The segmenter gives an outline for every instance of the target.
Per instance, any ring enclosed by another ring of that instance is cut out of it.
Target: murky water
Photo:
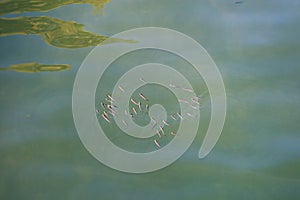
[[[299,122],[300,92],[299,69],[300,47],[300,29],[297,25],[300,19],[300,3],[295,0],[282,1],[278,0],[262,1],[254,0],[241,2],[216,0],[204,1],[189,0],[185,1],[150,0],[111,0],[105,7],[101,14],[95,14],[91,5],[83,4],[66,5],[46,12],[28,12],[21,14],[4,14],[0,18],[31,17],[44,16],[83,25],[90,34],[109,36],[128,29],[147,26],[165,27],[180,31],[192,37],[204,46],[217,64],[223,77],[228,97],[228,110],[225,126],[219,141],[211,153],[203,160],[198,159],[197,154],[205,133],[210,115],[210,105],[208,100],[202,114],[199,132],[193,144],[181,158],[169,167],[152,173],[138,175],[122,173],[111,169],[101,164],[90,155],[80,141],[74,126],[71,107],[73,83],[78,69],[83,60],[92,49],[91,44],[81,48],[61,48],[48,42],[38,35],[12,35],[0,37],[0,46],[1,68],[22,63],[46,63],[50,65],[68,64],[72,66],[70,70],[53,72],[24,73],[8,70],[0,71],[0,108],[1,112],[0,129],[0,199],[184,199],[300,199],[300,126]],[[191,81],[200,81],[199,90],[205,91],[205,86],[202,80],[198,80],[188,68],[188,64],[167,53],[151,50],[131,53],[114,62],[107,77],[111,82],[129,66],[152,61],[169,64],[183,71]],[[114,139],[118,145],[131,149],[139,141],[124,142],[119,136]],[[151,150],[156,147],[152,144],[145,145],[145,150]],[[2,26],[10,30],[14,32],[14,26]],[[110,88],[109,82],[105,81],[107,85],[102,87]],[[144,145],[136,145],[140,148]]]

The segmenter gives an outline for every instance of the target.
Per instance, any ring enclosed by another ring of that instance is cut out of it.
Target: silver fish
[[[199,105],[200,105],[200,102],[194,99],[192,99],[193,102]]]
[[[160,125],[159,129],[160,127],[160,131],[164,134],[162,135],[165,135],[165,133],[162,127]]]
[[[122,120],[123,124],[127,127],[128,125],[125,120]]]
[[[142,78],[138,79],[144,83],[146,83],[146,81],[141,77]]]
[[[172,115],[170,115],[171,118],[175,121],[176,121],[176,118]]]
[[[138,105],[138,104],[135,100],[131,98],[130,101],[136,105]]]
[[[161,135],[159,130],[157,130],[157,134],[161,139]]]
[[[179,102],[184,103],[190,103],[186,100],[182,99],[178,99]]]
[[[101,102],[100,103],[100,104],[103,110],[105,110],[105,103]]]
[[[135,108],[134,107],[132,108],[135,114],[136,116],[137,114],[137,112]]]
[[[187,115],[193,118],[195,117],[190,113],[187,113]]]
[[[180,119],[183,120],[183,118],[181,114],[177,113],[178,117],[182,118]]]
[[[125,92],[124,88],[120,86],[117,87],[122,91],[120,92]]]
[[[143,100],[148,101],[148,99],[141,93],[139,93],[139,95]]]
[[[169,84],[170,87],[173,88],[180,88],[178,86],[173,84]]]
[[[155,138],[154,140],[154,144],[155,142],[156,146],[160,148],[161,147],[157,140]]]
[[[106,117],[103,113],[102,116],[108,123],[111,123],[107,116]]]
[[[107,94],[109,95],[107,95],[110,100],[113,101],[114,101],[114,100],[111,95]]]
[[[184,91],[193,92],[193,90],[188,88],[182,88]]]
[[[164,120],[162,120],[163,122],[166,126],[170,126],[170,124]]]

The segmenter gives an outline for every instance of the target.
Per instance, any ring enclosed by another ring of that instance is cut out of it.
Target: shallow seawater
[[[144,174],[127,174],[109,168],[94,159],[81,143],[74,124],[72,113],[72,90],[76,74],[83,60],[93,48],[89,46],[81,48],[60,48],[46,43],[43,38],[37,35],[12,35],[0,37],[0,67],[8,67],[15,64],[36,62],[53,65],[66,64],[71,65],[70,70],[51,72],[23,73],[14,71],[0,71],[0,199],[176,199],[300,199],[300,126],[299,122],[300,94],[299,68],[300,48],[300,29],[297,25],[300,19],[300,3],[295,0],[282,1],[278,0],[262,1],[254,0],[241,2],[216,0],[202,1],[190,0],[184,1],[150,0],[113,0],[104,6],[102,13],[95,14],[92,5],[78,4],[67,5],[45,12],[30,12],[19,14],[7,14],[0,17],[45,16],[83,24],[85,29],[93,34],[109,36],[133,28],[149,26],[165,27],[185,33],[203,45],[216,63],[223,77],[227,94],[227,115],[225,125],[220,139],[210,154],[200,161],[197,155],[207,128],[210,116],[210,103],[207,95],[201,115],[200,127],[196,138],[186,153],[173,164],[161,170]],[[162,51],[148,50],[125,55],[112,64],[102,85],[99,83],[97,93],[101,96],[101,89],[109,89],[117,77],[132,64],[136,65],[151,61],[172,65],[184,74],[192,82],[199,83],[196,88],[199,93],[207,90],[204,81],[196,77],[188,64],[175,56]],[[156,149],[154,142],[127,141],[116,135],[114,142],[122,147],[141,152]],[[145,88],[149,95],[155,97],[155,91]],[[167,97],[161,100],[163,104],[170,105]]]

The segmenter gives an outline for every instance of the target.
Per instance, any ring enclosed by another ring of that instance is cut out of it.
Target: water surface
[[[31,62],[57,64],[65,63],[73,66],[70,70],[54,72],[32,73],[18,73],[14,71],[0,71],[0,108],[1,112],[0,129],[0,199],[168,199],[300,199],[300,129],[299,118],[300,98],[299,65],[300,51],[299,2],[295,0],[282,1],[278,0],[262,1],[254,0],[236,4],[232,1],[160,0],[113,0],[104,6],[103,14],[95,15],[91,5],[70,4],[45,12],[28,12],[21,14],[6,14],[1,18],[43,16],[84,24],[86,30],[94,34],[109,36],[128,29],[146,26],[166,27],[180,31],[192,37],[204,46],[217,64],[223,76],[228,97],[228,109],[226,123],[219,141],[211,153],[203,160],[198,159],[197,154],[206,130],[209,118],[209,101],[203,111],[198,135],[190,148],[177,162],[166,168],[152,173],[136,175],[118,172],[101,164],[90,155],[79,140],[73,121],[71,107],[71,99],[73,83],[80,64],[93,47],[87,47],[72,49],[60,48],[45,42],[43,38],[36,35],[12,35],[0,37],[0,47],[1,67],[7,67],[14,64]],[[122,57],[113,64],[111,73],[120,74],[124,68],[132,63],[141,63],[152,60],[166,63],[182,69],[191,80],[199,80],[188,69],[188,64],[171,55],[167,55],[160,52],[149,51],[135,54],[137,60],[133,60],[133,54]],[[205,90],[205,86],[201,83],[198,88]],[[106,82],[105,88],[110,88],[110,82]]]

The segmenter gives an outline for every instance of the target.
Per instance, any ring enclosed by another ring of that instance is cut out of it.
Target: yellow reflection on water
[[[109,37],[92,33],[84,30],[84,25],[77,23],[73,21],[66,21],[59,19],[46,16],[41,16],[39,17],[28,17],[6,18],[0,18],[0,36],[4,36],[18,34],[34,34],[41,35],[48,44],[61,48],[81,48],[91,46],[96,46],[105,40],[109,38]],[[104,43],[125,42],[133,42],[133,41],[111,38]]]
[[[68,64],[67,64],[49,65],[33,62],[31,63],[26,63],[11,65],[10,67],[4,68],[0,68],[0,70],[11,70],[19,72],[33,73],[38,72],[50,72],[66,70],[70,69],[70,65]]]
[[[48,11],[65,5],[72,4],[90,4],[94,6],[94,7],[98,9],[102,9],[105,4],[111,1],[109,0],[5,0],[0,2],[0,15],[8,14],[9,13],[20,13],[25,12],[40,11],[38,12]]]
[[[113,38],[89,32],[84,29],[84,25],[73,21],[66,21],[59,19],[46,16],[28,17],[20,16],[22,17],[10,18],[0,18],[0,36],[4,36],[20,34],[34,34],[42,36],[45,42],[53,46],[60,48],[82,48],[92,46],[96,46],[100,44],[108,44],[118,42],[136,43],[135,41]],[[15,13],[32,12],[34,11],[43,12],[66,5],[73,4],[90,4],[100,11],[106,3],[110,2],[110,0],[4,0],[0,1],[0,15]],[[0,68],[0,70],[12,70],[20,72],[26,72],[30,73],[44,71],[59,71],[69,69],[71,65],[47,65],[36,63],[25,63],[23,64],[19,64],[6,68]]]

